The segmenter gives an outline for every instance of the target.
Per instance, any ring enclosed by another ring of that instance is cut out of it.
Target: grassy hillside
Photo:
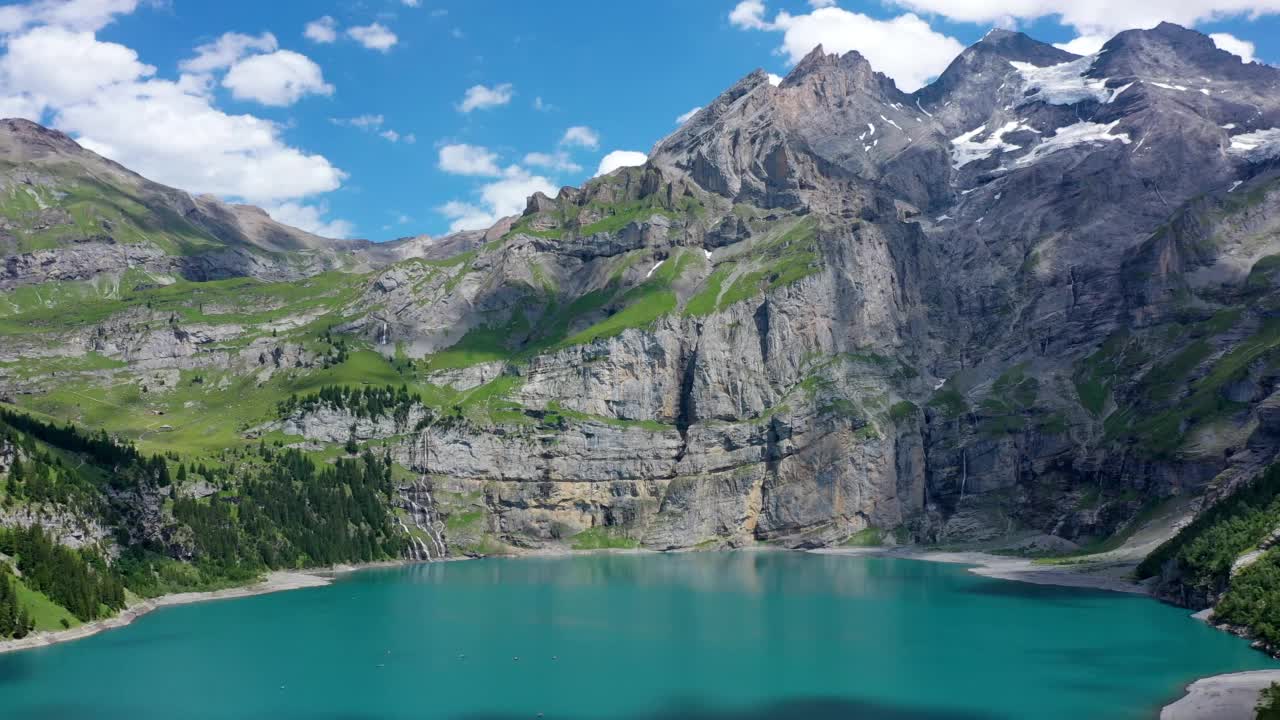
[[[15,581],[18,596],[23,608],[27,611],[34,623],[36,631],[54,631],[77,627],[83,623],[68,610],[52,601],[42,593],[32,590],[19,579]]]

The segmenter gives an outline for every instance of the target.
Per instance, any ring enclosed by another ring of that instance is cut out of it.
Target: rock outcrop
[[[0,360],[100,355],[124,367],[95,371],[94,383],[171,370],[252,377],[261,393],[287,394],[330,381],[366,380],[411,385],[425,394],[407,417],[369,416],[334,407],[240,419],[247,425],[316,447],[355,440],[387,453],[421,479],[399,487],[400,508],[415,522],[416,553],[479,551],[487,543],[535,547],[602,526],[649,547],[664,549],[771,541],[796,546],[833,545],[869,527],[919,541],[1029,540],[1037,547],[1074,547],[1111,535],[1163,499],[1188,493],[1219,497],[1273,461],[1280,446],[1276,401],[1280,340],[1274,320],[1280,196],[1280,70],[1241,62],[1199,34],[1168,24],[1115,36],[1097,56],[1079,57],[1017,33],[995,31],[966,51],[933,84],[908,95],[856,53],[832,55],[817,47],[776,87],[763,72],[750,73],[654,147],[648,163],[530,200],[524,213],[489,230],[388,247],[330,246],[281,230],[251,210],[159,193],[221,246],[187,256],[100,236],[8,255],[0,291],[145,271],[194,281],[243,276],[294,283],[316,296],[279,299],[264,327],[261,307],[195,317],[134,302],[106,316],[56,329],[59,346],[16,333]],[[15,162],[34,182],[47,157],[83,154],[68,138],[9,123],[9,135],[26,139]],[[0,388],[40,398],[56,381],[39,373],[0,375]],[[330,266],[350,271],[331,291],[311,279]],[[46,207],[23,222],[57,223]],[[265,248],[285,254],[285,264],[263,261]],[[11,322],[40,320],[23,310]]]

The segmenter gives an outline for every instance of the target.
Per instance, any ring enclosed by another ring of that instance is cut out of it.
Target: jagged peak
[[[757,68],[736,82],[698,113],[695,119],[682,125],[671,134],[661,139],[654,145],[649,154],[651,160],[668,149],[702,133],[715,124],[720,117],[744,97],[756,92],[762,87],[769,91],[774,90],[768,75],[763,69]]]
[[[801,77],[806,74],[823,65],[833,64],[838,59],[838,55],[834,54],[828,55],[825,51],[823,44],[818,44],[798,62],[786,77],[788,79],[795,77]]]
[[[916,91],[913,96],[922,102],[928,104],[934,103],[958,89],[990,82],[1005,69],[1010,62],[1021,62],[1043,67],[1078,60],[1079,56],[1035,39],[1021,32],[998,29],[993,29],[979,41],[962,51],[932,83]]]
[[[818,44],[788,73],[781,83],[781,87],[793,87],[803,82],[805,78],[832,69],[851,71],[854,75],[862,78],[866,82],[872,82],[879,78],[888,79],[879,73],[875,72],[870,63],[862,54],[855,50],[848,51],[842,55],[838,53],[827,53],[822,44]]]

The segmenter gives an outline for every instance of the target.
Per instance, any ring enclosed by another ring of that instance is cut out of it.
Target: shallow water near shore
[[[1003,718],[1151,718],[1197,676],[1280,666],[1241,641],[1190,619],[1185,611],[1142,597],[982,578],[957,566],[902,559],[775,552],[740,552],[479,560],[361,571],[325,587],[157,610],[130,626],[76,642],[0,656],[0,716],[8,719],[309,718],[356,720],[415,718],[628,718],[636,719],[833,718],[980,720]]]

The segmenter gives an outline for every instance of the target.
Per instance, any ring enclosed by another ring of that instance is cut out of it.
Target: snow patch
[[[705,258],[705,259],[710,260],[712,257],[712,253],[711,251],[704,248],[703,251]]]
[[[919,98],[916,98],[916,104],[918,109],[927,116],[932,117],[934,116],[923,108],[920,102]]]
[[[1161,82],[1149,81],[1149,84],[1158,87],[1171,90],[1182,91],[1189,89],[1185,86],[1162,83]]]
[[[1030,130],[1030,128],[1015,120],[1007,123],[1000,128],[990,133],[985,140],[977,141],[973,139],[986,132],[986,125],[980,126],[951,140],[953,146],[952,155],[954,168],[958,169],[968,164],[988,157],[998,150],[1005,151],[1020,150],[1021,146],[1004,142],[1002,138],[1005,134],[1019,130]]]
[[[1280,128],[1271,128],[1233,136],[1227,152],[1251,162],[1257,162],[1280,157]]]
[[[1110,97],[1106,101],[1108,104],[1114,102],[1117,97],[1134,85],[1135,83],[1131,82],[1112,90]]]
[[[876,130],[875,126],[871,123],[867,123],[869,131],[869,135],[874,135]]]
[[[1231,130],[1236,128],[1237,127],[1235,123],[1228,123],[1222,126],[1221,125],[1222,129]]]
[[[1228,189],[1227,193],[1231,193],[1241,185],[1243,181],[1237,180],[1232,183],[1230,188]]]
[[[659,261],[650,269],[646,275],[646,279],[650,278],[654,273],[665,261],[665,259]]]
[[[901,131],[903,129],[895,122],[887,118],[883,115],[880,115],[880,118],[887,123],[891,125]]]
[[[1118,141],[1129,145],[1131,141],[1128,135],[1123,133],[1112,135],[1111,131],[1119,124],[1118,120],[1108,124],[1102,124],[1083,121],[1057,129],[1055,136],[1047,138],[1028,153],[1016,161],[1016,165],[1024,166],[1032,163],[1043,157],[1071,147],[1088,143]]]
[[[1046,67],[1039,67],[1030,63],[1014,61],[1009,62],[1023,78],[1025,89],[1037,91],[1023,97],[1019,104],[1040,101],[1056,105],[1068,105],[1090,100],[1105,103],[1113,99],[1112,93],[1105,87],[1106,79],[1092,79],[1084,76],[1094,62],[1095,56],[1086,56],[1073,61]]]

